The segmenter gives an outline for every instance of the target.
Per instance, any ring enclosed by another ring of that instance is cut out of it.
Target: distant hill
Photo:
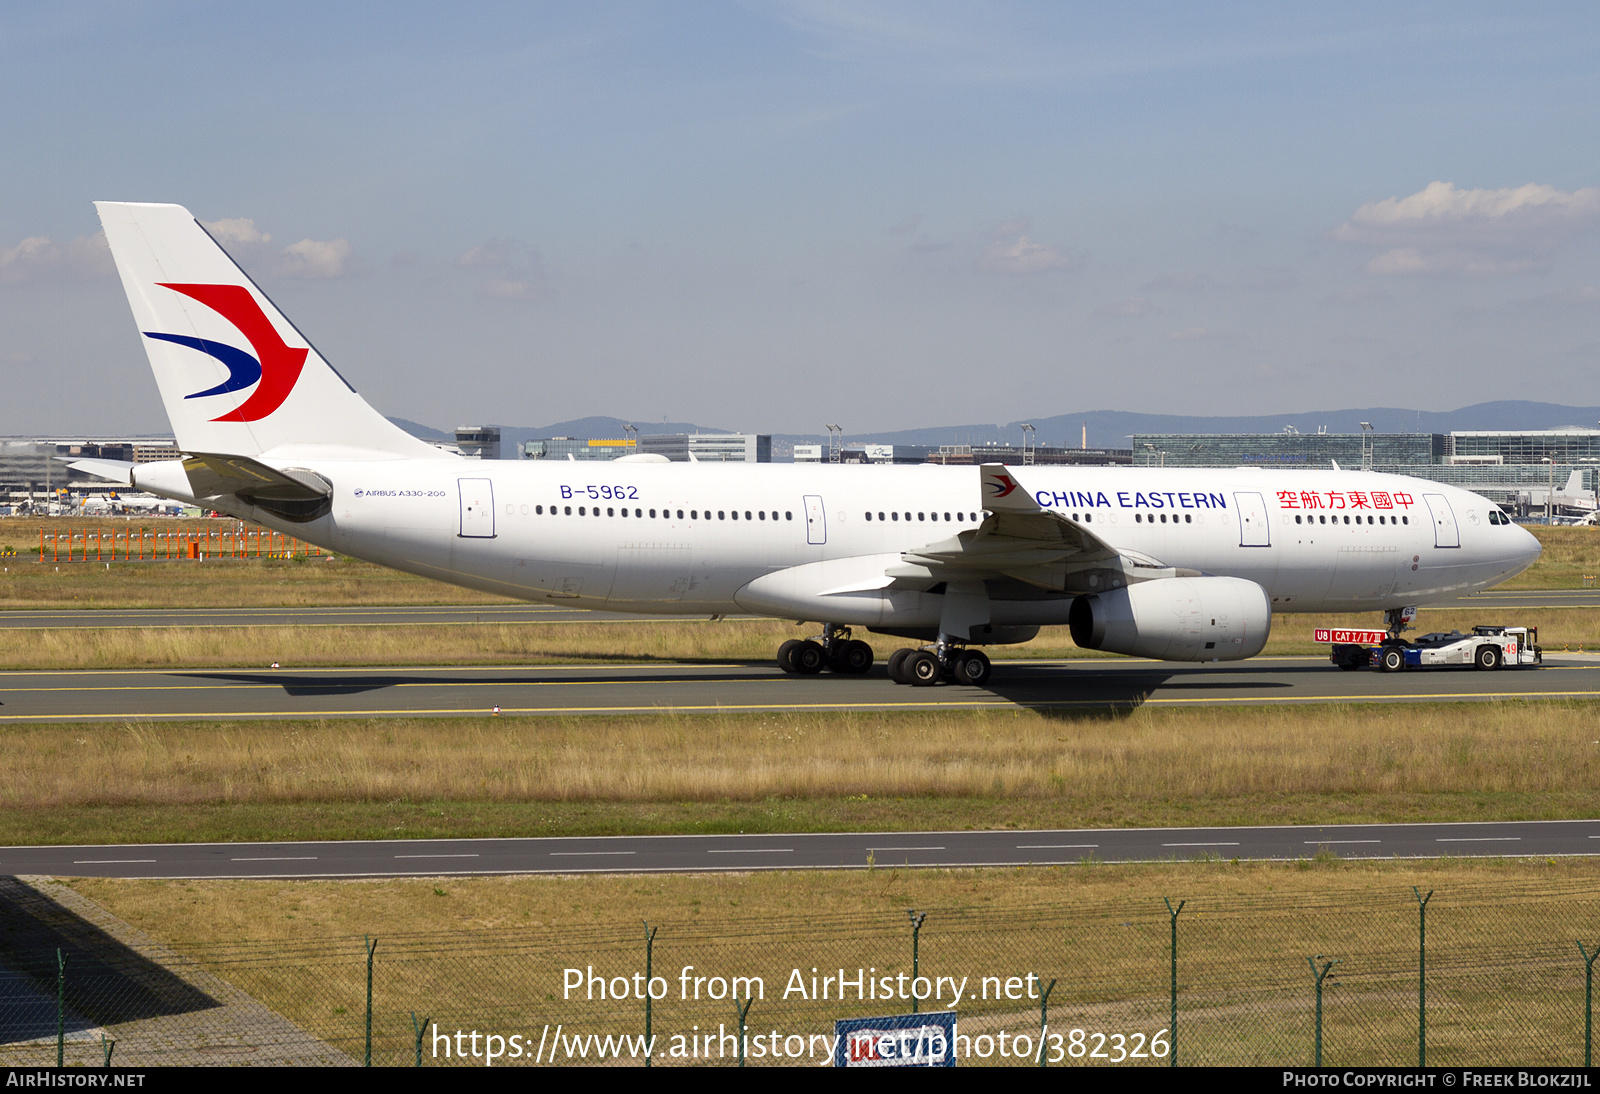
[[[1361,421],[1369,422],[1380,432],[1442,433],[1459,430],[1538,430],[1574,426],[1594,429],[1600,422],[1600,407],[1581,407],[1517,400],[1482,403],[1444,412],[1385,407],[1245,416],[1190,416],[1099,410],[1031,418],[1039,445],[1078,446],[1086,426],[1090,448],[1126,448],[1134,433],[1246,433],[1279,432],[1289,425],[1301,432],[1359,433]],[[985,423],[844,434],[845,442],[919,445],[1021,443],[1020,420],[1003,425]],[[520,447],[527,440],[560,436],[583,437],[622,437],[627,419],[595,415],[536,427],[501,426],[503,458],[517,458]],[[647,422],[633,419],[641,435],[669,433],[724,433],[736,430],[678,422]],[[783,459],[796,443],[827,443],[827,433],[773,435],[774,447]],[[454,434],[402,419],[390,419],[414,435],[427,440],[449,439]]]
[[[413,436],[426,441],[436,441],[453,439],[453,433],[448,433],[405,419],[391,416],[388,420]]]

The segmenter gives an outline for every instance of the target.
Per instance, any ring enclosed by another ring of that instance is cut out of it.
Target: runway
[[[289,878],[666,872],[687,873],[765,870],[858,869],[875,866],[972,867],[1060,865],[1082,861],[1127,862],[1205,859],[1295,860],[1329,852],[1348,859],[1583,856],[1600,853],[1600,820],[1398,825],[1394,824],[1265,827],[858,833],[364,841],[15,847],[0,848],[0,874],[134,878]]]
[[[784,675],[772,663],[559,665],[526,667],[269,669],[166,671],[39,671],[0,673],[0,722],[178,719],[389,717],[484,717],[500,715],[553,715],[675,712],[880,709],[1124,709],[1135,706],[1207,706],[1284,703],[1470,701],[1600,698],[1600,654],[1548,656],[1545,667],[1480,671],[1454,668],[1394,673],[1340,671],[1321,657],[1260,657],[1242,662],[1194,665],[1127,659],[997,662],[990,683],[982,688],[949,685],[924,688],[893,685],[881,664],[865,677]]]

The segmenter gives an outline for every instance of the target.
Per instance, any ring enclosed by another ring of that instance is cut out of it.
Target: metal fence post
[[[928,913],[919,913],[913,909],[908,909],[908,914],[910,918],[913,930],[913,962],[912,985],[912,1014],[919,1013],[918,1001],[915,995],[915,981],[918,975],[919,963],[919,941],[920,929]]]
[[[745,1039],[746,1019],[753,1002],[753,997],[748,995],[744,1003],[741,1007],[735,995],[734,1000],[738,1017],[738,1067],[745,1068]]]
[[[1170,977],[1170,1013],[1168,1042],[1169,1046],[1169,1066],[1175,1067],[1177,1062],[1176,1041],[1177,989],[1177,919],[1187,901],[1181,901],[1176,910],[1172,906],[1169,898],[1163,897],[1164,901],[1169,912],[1171,924],[1170,945],[1171,964]]]
[[[57,1068],[64,1067],[64,995],[65,971],[67,960],[62,950],[58,948],[58,1013]]]
[[[367,959],[365,1054],[363,1067],[372,1067],[372,1028],[373,1006],[373,956],[378,940],[364,936]]]
[[[1323,1030],[1323,982],[1333,966],[1341,962],[1337,960],[1328,960],[1319,972],[1317,962],[1323,960],[1323,955],[1319,954],[1312,958],[1307,958],[1315,980],[1316,1001],[1315,1018],[1315,1067],[1322,1068]]]
[[[652,1006],[653,998],[651,991],[653,952],[653,941],[658,928],[652,928],[645,920],[647,954],[645,984],[645,1060],[644,1065],[647,1069],[652,1066],[653,1049],[652,1032]]]
[[[431,1017],[425,1019],[418,1025],[414,1009],[411,1014],[414,1029],[415,1047],[415,1067],[422,1067],[422,1043],[425,1031],[431,1023]]]
[[[1040,1067],[1048,1067],[1048,1062],[1044,1054],[1045,1044],[1048,1028],[1048,1000],[1057,982],[1057,978],[1053,978],[1041,994],[1040,1006],[1041,1022],[1040,1042],[1037,1062]],[[1035,976],[1036,980],[1042,982],[1042,978]]]
[[[1426,987],[1425,912],[1427,904],[1434,894],[1434,889],[1425,898],[1421,895],[1419,889],[1413,886],[1413,894],[1419,905],[1419,953],[1418,1068],[1426,1067]]]
[[[103,1055],[103,1066],[107,1068],[111,1067],[111,1061],[115,1046],[116,1041],[108,1039],[103,1032],[101,1036]]]
[[[1585,1067],[1591,1067],[1592,1031],[1592,1003],[1593,971],[1596,958],[1600,956],[1600,946],[1592,953],[1588,952],[1580,940],[1577,945],[1586,964],[1584,1025],[1585,1033]]]

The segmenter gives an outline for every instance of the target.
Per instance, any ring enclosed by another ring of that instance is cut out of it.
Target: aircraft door
[[[806,495],[804,498],[807,527],[808,544],[821,545],[826,543],[826,525],[823,498],[815,495]]]
[[[1250,547],[1259,546],[1270,546],[1270,532],[1266,508],[1262,494],[1255,492],[1238,492],[1234,494],[1240,527],[1240,546]]]
[[[496,534],[492,481],[486,478],[460,478],[458,482],[460,509],[460,538],[494,538]]]
[[[1435,536],[1435,546],[1441,548],[1460,548],[1459,532],[1453,512],[1444,494],[1423,494],[1424,499],[1433,521]]]

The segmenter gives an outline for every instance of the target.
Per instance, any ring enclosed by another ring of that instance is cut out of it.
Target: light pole
[[[1541,462],[1548,464],[1548,484],[1547,489],[1545,523],[1548,527],[1552,522],[1553,512],[1553,471],[1555,463],[1554,459],[1550,457],[1541,457]]]
[[[1020,427],[1023,433],[1023,463],[1026,467],[1034,462],[1034,452],[1036,448],[1036,441],[1030,449],[1030,441],[1035,433],[1035,426],[1030,423],[1023,423]]]
[[[1360,422],[1360,426],[1362,430],[1362,470],[1370,472],[1373,456],[1373,438],[1374,426],[1368,422]]]
[[[842,426],[837,424],[825,425],[829,432],[829,463],[839,463],[841,458],[842,438]]]

